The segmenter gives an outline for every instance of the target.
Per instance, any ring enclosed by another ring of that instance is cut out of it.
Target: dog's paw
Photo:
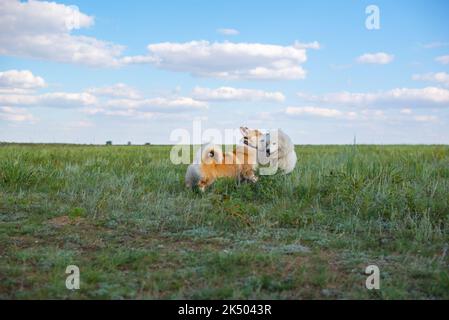
[[[255,176],[251,176],[249,179],[252,183],[256,183],[258,181],[258,177],[254,175]]]

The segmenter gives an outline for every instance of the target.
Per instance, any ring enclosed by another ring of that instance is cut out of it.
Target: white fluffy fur
[[[297,156],[294,149],[294,145],[289,136],[280,129],[274,131],[270,131],[270,155],[268,159],[270,163],[270,167],[277,167],[283,174],[287,174],[293,171],[296,165],[297,160]],[[257,149],[259,154],[258,159],[263,159],[263,156],[266,152],[266,135],[257,130],[248,129],[247,127],[240,127],[241,131],[244,137],[247,137],[247,144],[252,147]],[[259,163],[262,165],[265,163]]]
[[[297,157],[296,153],[294,149],[294,145],[291,140],[289,136],[284,133],[281,129],[277,130],[278,137],[277,146],[270,146],[270,150],[273,150],[269,158],[272,163],[277,163],[278,167],[282,173],[287,174],[293,171],[296,165]],[[277,142],[275,141],[271,141],[271,145]]]

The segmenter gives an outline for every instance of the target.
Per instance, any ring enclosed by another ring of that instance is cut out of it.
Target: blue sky
[[[244,125],[257,128],[282,128],[297,144],[350,144],[356,134],[358,143],[449,143],[449,23],[447,17],[448,1],[140,1],[68,1],[48,2],[5,0],[0,3],[0,133],[0,141],[35,142],[103,143],[108,140],[118,143],[171,143],[169,134],[180,127],[192,131],[192,120],[201,119],[203,128],[232,129]],[[379,9],[380,29],[368,30],[365,25],[367,5],[376,5]]]

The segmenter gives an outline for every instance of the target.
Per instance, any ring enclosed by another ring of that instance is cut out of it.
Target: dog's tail
[[[222,147],[218,145],[212,144],[207,144],[201,147],[201,162],[205,164],[210,164],[214,163],[218,164],[223,162],[224,157],[222,149]]]
[[[191,188],[197,185],[201,178],[201,173],[199,167],[200,166],[196,164],[192,164],[188,166],[187,171],[185,177],[185,183],[186,187]]]

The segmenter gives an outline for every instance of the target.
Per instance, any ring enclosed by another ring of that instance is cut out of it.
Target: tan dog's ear
[[[248,127],[240,127],[240,130],[243,136],[248,136],[249,132],[249,131]]]

